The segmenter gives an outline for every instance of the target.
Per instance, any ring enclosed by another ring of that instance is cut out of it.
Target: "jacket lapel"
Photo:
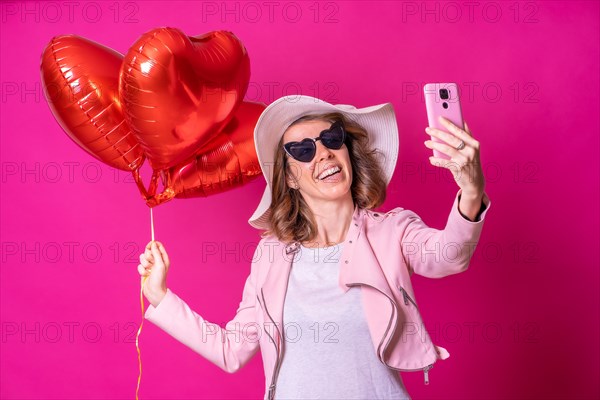
[[[348,263],[342,263],[340,267],[340,283],[347,288],[355,284],[359,284],[368,285],[378,290],[393,299],[393,296],[386,278],[381,268],[379,260],[375,254],[367,238],[363,234],[363,237],[357,239],[355,248],[353,252],[348,254]]]
[[[272,320],[278,329],[275,329],[276,341],[280,336],[280,332],[283,326],[283,307],[287,289],[287,285],[294,255],[301,245],[297,242],[288,245],[278,242],[273,256],[274,258],[261,289],[265,308],[268,313],[265,317],[265,320]]]
[[[345,291],[349,290],[350,286],[358,284],[366,284],[382,292],[393,299],[392,294],[384,274],[380,266],[380,263],[372,248],[366,235],[363,234],[363,226],[367,217],[367,211],[360,209],[357,206],[353,218],[353,222],[348,233],[340,261],[340,269],[339,284],[341,289]]]
[[[393,308],[382,293],[390,299],[394,298],[378,260],[366,236],[361,234],[366,212],[358,207],[355,207],[351,225],[349,229],[340,259],[339,285],[342,290],[347,291],[351,286],[362,285],[370,286],[363,290],[363,302],[367,318],[373,334],[377,337],[387,336],[387,332],[383,332],[389,324],[390,314],[395,315]],[[300,248],[300,242],[294,242],[288,245],[278,241],[274,254],[274,258],[261,289],[265,308],[269,315],[265,315],[265,320],[271,320],[279,329],[274,332],[279,337],[283,324],[283,311],[286,292],[293,259],[295,254]],[[386,314],[380,311],[390,309]]]
[[[352,286],[361,285],[361,294],[364,313],[372,337],[374,341],[374,348],[381,361],[385,362],[385,345],[394,332],[398,315],[393,294],[381,267],[379,260],[373,250],[367,236],[363,234],[362,224],[367,217],[362,210],[363,215],[358,224],[359,229],[353,241],[354,245],[349,253],[343,255],[347,258],[340,264],[340,286],[347,291]]]

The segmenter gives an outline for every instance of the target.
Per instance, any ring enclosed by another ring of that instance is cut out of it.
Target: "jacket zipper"
[[[267,398],[270,400],[274,398],[274,393],[276,386],[276,377],[280,369],[281,362],[280,355],[281,354],[279,345],[269,333],[268,330],[264,330],[271,339],[275,345],[277,356],[277,361],[274,368],[270,384]],[[394,370],[409,372],[423,370],[424,374],[424,384],[429,386],[429,371],[434,365],[433,363],[428,365],[423,368],[411,369],[401,369],[390,366],[384,360],[384,354],[393,335],[393,333],[386,343],[381,353],[383,363],[388,367]],[[408,305],[409,300],[418,310],[418,307],[413,299],[408,294],[405,289],[398,285],[398,289],[402,292],[405,304]],[[281,333],[277,325],[268,311],[262,288],[261,289],[261,294],[263,301],[263,306],[269,318],[270,318],[278,332],[282,341]],[[356,284],[348,284],[348,286],[356,286],[363,285],[368,286],[378,291],[386,296],[395,310],[396,305],[393,300],[389,298],[386,294],[382,292],[378,289],[370,285],[362,283],[358,283]],[[381,348],[381,346],[390,329],[393,318],[390,318],[384,335],[377,348]],[[257,299],[261,302],[257,295]]]
[[[407,292],[403,287],[398,285],[397,287],[402,293],[405,305],[409,305],[409,300],[415,307],[418,311],[418,307],[416,303]],[[424,384],[427,385],[429,384],[429,370],[433,367],[433,363],[423,368],[424,376]]]
[[[432,367],[433,369],[433,364],[430,364],[423,369],[424,373],[424,381],[425,385],[428,385],[429,383],[429,371]]]
[[[274,368],[271,380],[269,387],[267,399],[272,400],[274,397],[276,386],[276,378],[279,372],[281,364],[281,355],[279,343],[274,340],[267,330],[264,330],[273,342],[275,346],[277,354],[277,361]],[[282,345],[284,345],[284,339],[276,323],[271,316],[266,305],[264,294],[262,287],[261,288],[261,294],[263,301],[263,306],[268,316],[271,320],[275,326],[281,340]],[[257,298],[260,304],[260,300],[257,294]],[[286,254],[290,254],[289,250]],[[296,249],[292,251],[296,251]]]
[[[382,362],[388,367],[394,370],[408,372],[412,372],[416,371],[423,370],[424,374],[424,381],[425,385],[429,385],[429,371],[434,365],[433,363],[428,365],[423,368],[411,369],[401,369],[393,367],[386,363],[384,359],[383,355],[388,346],[390,341],[393,334],[392,334],[386,343],[383,349],[382,356]],[[370,285],[362,283],[355,283],[353,284],[346,284],[349,286],[354,286],[363,285],[368,286],[378,291],[386,296],[392,305],[395,310],[396,305],[392,299],[380,290]],[[416,307],[416,304],[409,295],[402,290],[404,298],[405,304],[408,304],[406,300],[410,300]],[[392,317],[388,322],[388,326],[384,334],[383,338],[386,337],[392,322]],[[384,339],[382,339],[378,345],[378,349],[380,348],[382,343]]]
[[[398,286],[398,289],[402,292],[404,300],[405,305],[408,305],[408,301],[410,301],[418,310],[418,307],[416,303],[410,296],[407,292],[402,286]]]
[[[277,361],[274,367],[272,376],[268,391],[268,395],[267,399],[273,399],[276,386],[276,377],[278,374],[280,367],[280,349],[279,342],[274,340],[274,339],[265,328],[265,331],[269,337],[273,342],[275,346],[277,355]],[[275,326],[283,344],[283,338],[276,323],[271,316],[267,308],[263,290],[261,289],[261,294],[263,301],[263,306],[268,316],[271,320]],[[257,294],[257,299],[260,301]]]

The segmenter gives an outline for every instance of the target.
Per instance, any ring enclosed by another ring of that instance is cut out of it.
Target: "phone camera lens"
[[[449,99],[449,93],[448,89],[440,89],[440,95],[441,99],[445,100]]]
[[[448,103],[444,102],[443,101],[443,105],[442,103],[444,109],[447,109],[448,107]]]

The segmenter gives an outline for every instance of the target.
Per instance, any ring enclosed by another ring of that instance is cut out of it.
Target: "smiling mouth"
[[[317,180],[320,181],[328,181],[333,180],[332,177],[334,177],[340,173],[342,169],[338,166],[334,166],[324,171],[318,176]]]

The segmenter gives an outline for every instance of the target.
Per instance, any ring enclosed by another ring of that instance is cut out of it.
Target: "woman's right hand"
[[[159,242],[155,241],[150,241],[146,247],[144,253],[140,255],[140,263],[138,266],[138,271],[141,276],[143,286],[142,291],[147,300],[156,308],[162,299],[163,299],[167,292],[166,278],[170,265],[169,257],[163,245]]]

